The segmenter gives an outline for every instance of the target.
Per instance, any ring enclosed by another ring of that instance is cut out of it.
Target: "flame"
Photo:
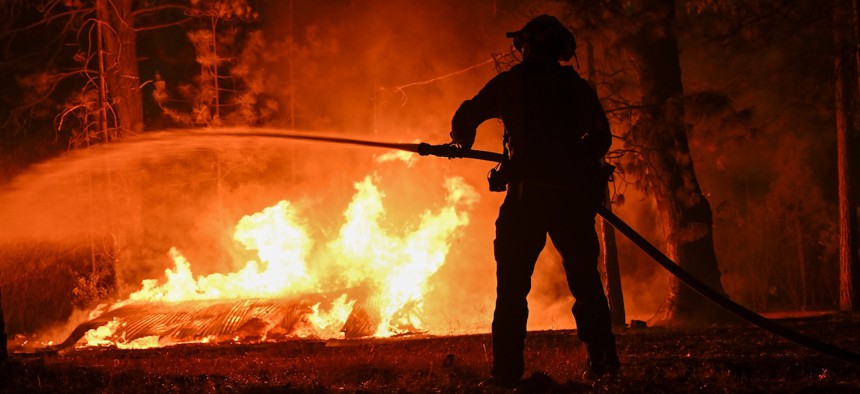
[[[317,303],[311,307],[311,313],[304,316],[304,320],[295,330],[292,334],[298,337],[312,337],[337,338],[342,337],[341,329],[352,312],[355,300],[347,300],[347,295],[343,294],[334,301],[330,309],[324,313],[319,310],[321,303]]]
[[[175,267],[166,270],[164,280],[147,279],[142,282],[142,287],[127,299],[99,311],[112,310],[134,302],[177,302],[193,300],[208,300],[297,297],[344,292],[336,299],[318,302],[308,308],[299,323],[288,328],[292,337],[343,338],[342,328],[359,303],[376,315],[374,336],[382,337],[423,329],[421,312],[424,295],[431,285],[430,279],[445,262],[452,236],[470,221],[466,210],[479,199],[477,192],[460,177],[446,178],[447,204],[437,211],[427,210],[421,214],[418,223],[406,229],[395,230],[385,219],[384,196],[374,182],[377,176],[368,176],[355,184],[356,191],[344,214],[344,221],[335,239],[315,243],[301,217],[301,208],[287,201],[282,201],[261,211],[244,217],[236,224],[233,238],[247,250],[255,251],[259,260],[248,261],[236,272],[195,277],[190,262],[174,247],[169,252]],[[126,349],[159,346],[168,341],[164,338],[148,337],[126,341],[122,323],[113,319],[104,326],[89,331],[82,342],[84,346],[115,345]],[[344,290],[362,288],[360,296]],[[322,245],[322,251],[314,252],[314,245]],[[199,338],[198,342],[207,342],[212,338]]]
[[[449,250],[448,238],[457,228],[468,224],[468,216],[457,211],[455,207],[458,203],[473,204],[478,198],[477,193],[460,178],[451,178],[446,181],[449,205],[436,214],[425,212],[417,229],[403,237],[396,237],[385,232],[381,227],[381,217],[384,212],[381,193],[372,183],[369,177],[357,185],[358,193],[345,212],[346,222],[340,231],[340,237],[329,246],[344,256],[349,256],[351,264],[345,267],[344,274],[353,281],[370,279],[379,292],[376,296],[379,304],[382,320],[376,330],[375,336],[389,336],[399,332],[397,325],[421,329],[421,321],[413,317],[395,323],[391,320],[408,305],[420,312],[422,294],[426,291],[427,279],[441,267]]]
[[[88,346],[102,346],[114,344],[114,341],[110,339],[118,329],[121,324],[118,320],[112,320],[104,325],[95,329],[92,329],[85,333],[84,338]]]

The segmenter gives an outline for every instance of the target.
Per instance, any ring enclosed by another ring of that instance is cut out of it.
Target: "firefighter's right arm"
[[[460,106],[453,116],[451,133],[452,143],[466,149],[470,149],[474,142],[476,134],[476,130],[479,125],[488,119],[500,117],[499,100],[499,91],[504,72],[491,80],[480,90],[476,96],[469,100],[465,100]]]

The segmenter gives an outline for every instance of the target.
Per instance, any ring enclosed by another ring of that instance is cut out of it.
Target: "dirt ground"
[[[13,355],[10,362],[0,368],[0,392],[201,392],[220,393],[243,392],[341,392],[384,393],[440,392],[449,393],[489,391],[477,385],[488,376],[490,365],[490,336],[485,334],[447,337],[409,337],[388,339],[324,341],[300,340],[276,343],[201,345],[184,345],[148,350],[86,349],[39,355]],[[739,325],[726,327],[617,329],[622,371],[618,377],[596,382],[582,380],[585,352],[573,330],[532,332],[527,337],[526,378],[517,392],[531,393],[600,392],[797,392],[860,393],[860,365],[847,363],[803,348],[752,326]],[[860,353],[860,314],[836,314],[783,320],[784,324],[815,337]]]

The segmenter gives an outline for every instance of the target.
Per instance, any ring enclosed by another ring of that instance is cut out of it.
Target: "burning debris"
[[[204,343],[247,342],[285,339],[299,337],[317,337],[327,334],[336,337],[351,311],[354,301],[346,302],[347,293],[333,299],[320,295],[310,295],[301,299],[248,299],[226,300],[197,300],[174,302],[134,302],[110,311],[79,325],[58,348],[67,348],[81,341],[83,346],[115,346],[122,349],[156,347],[186,343]],[[319,305],[326,301],[332,304],[331,310],[320,312]]]
[[[218,342],[248,340],[261,340],[283,336],[299,323],[311,307],[300,301],[264,299],[243,299],[239,300],[199,300],[164,303],[160,302],[144,302],[132,303],[106,313],[77,327],[65,342],[58,345],[59,349],[72,346],[83,338],[86,346],[114,345],[120,348],[145,348],[192,342]]]
[[[141,289],[122,301],[100,307],[59,346],[116,346],[122,348],[145,348],[192,342],[259,341],[293,338],[350,338],[370,336],[383,337],[424,330],[421,309],[429,278],[445,263],[452,235],[469,220],[465,210],[478,199],[476,192],[460,178],[446,179],[446,205],[437,211],[424,211],[415,227],[395,232],[384,224],[383,194],[376,186],[372,175],[355,184],[356,192],[344,213],[345,221],[334,239],[317,242],[300,218],[301,208],[286,200],[240,219],[232,237],[247,250],[256,251],[258,259],[249,261],[236,272],[195,277],[190,263],[176,247],[169,251],[175,267],[166,270],[164,282],[153,279],[143,280]]]

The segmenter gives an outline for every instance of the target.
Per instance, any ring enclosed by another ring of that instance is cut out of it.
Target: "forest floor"
[[[440,337],[419,336],[389,339],[343,340],[327,341],[299,340],[275,343],[206,345],[199,344],[140,350],[121,350],[114,348],[80,349],[51,354],[31,355],[15,354],[0,370],[0,392],[140,392],[145,393],[168,392],[305,392],[318,393],[341,392],[383,393],[400,392],[488,392],[479,383],[488,376],[491,338],[488,334]],[[742,324],[728,327],[617,329],[622,371],[617,377],[596,382],[583,380],[585,349],[572,330],[532,332],[527,336],[526,378],[517,392],[531,393],[582,392],[799,392],[860,393],[860,365],[847,363],[803,348],[755,327]],[[860,314],[837,314],[779,320],[783,324],[820,339],[856,352],[860,351]]]

